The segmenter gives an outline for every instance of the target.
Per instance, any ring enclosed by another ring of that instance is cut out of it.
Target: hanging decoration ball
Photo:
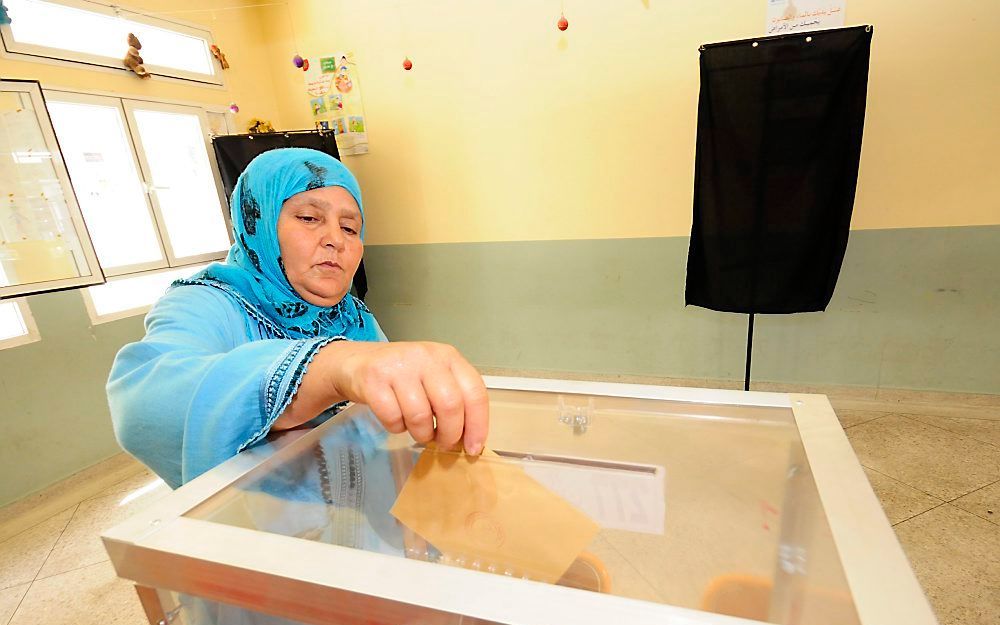
[[[296,68],[302,68],[305,62],[303,58],[299,55],[297,54],[293,57],[292,61]]]
[[[403,62],[403,66],[404,70],[408,71],[412,69],[413,65],[412,61],[407,57],[406,57]]]
[[[229,110],[233,113],[235,114],[239,112],[239,106],[235,103],[231,103],[229,106]]]
[[[557,28],[561,31],[566,31],[569,25],[568,21],[563,14],[557,22]]]
[[[309,61],[308,59],[304,59],[301,68],[304,71],[308,71],[310,66]]]

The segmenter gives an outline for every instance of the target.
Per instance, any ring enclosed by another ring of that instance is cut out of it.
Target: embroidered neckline
[[[258,307],[245,298],[239,291],[227,283],[211,278],[196,278],[180,279],[173,282],[171,286],[197,285],[215,288],[224,292],[233,297],[250,316],[270,332],[274,338],[290,339],[309,338],[320,338],[323,336],[318,334],[309,335],[303,328],[295,327],[302,331],[300,336],[294,336],[290,331],[275,323]],[[326,323],[320,318],[319,328],[323,329],[331,324],[334,318],[338,318],[346,314],[342,301],[334,306],[335,313],[326,319]],[[364,327],[363,313],[371,314],[370,310],[361,299],[349,293],[348,296],[352,298],[357,307],[360,326]]]
[[[250,302],[237,290],[226,283],[209,278],[196,278],[194,279],[183,279],[175,281],[171,286],[196,285],[212,287],[222,291],[234,298],[254,320],[265,327],[275,338],[292,339],[302,337],[294,337],[286,330],[272,321],[257,307]]]

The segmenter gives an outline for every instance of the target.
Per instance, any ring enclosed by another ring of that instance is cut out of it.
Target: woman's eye
[[[354,229],[348,226],[342,226],[342,230],[351,235],[356,235],[357,233]]]
[[[313,223],[317,221],[318,221],[315,217],[308,215],[301,215],[297,217],[301,221],[307,223]]]

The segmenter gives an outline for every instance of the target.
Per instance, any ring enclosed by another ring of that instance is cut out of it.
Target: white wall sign
[[[767,0],[767,17],[765,29],[765,35],[777,35],[789,33],[810,31],[822,29],[843,27],[845,21],[844,16],[846,0]]]

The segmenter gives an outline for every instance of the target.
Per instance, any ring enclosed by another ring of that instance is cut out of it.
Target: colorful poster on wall
[[[338,149],[342,156],[368,153],[368,143],[365,118],[356,63],[352,52],[342,52],[311,59],[309,68],[305,73],[306,92],[316,128],[334,131],[337,139]]]
[[[767,0],[767,17],[765,35],[776,35],[842,27],[845,22],[844,16],[846,0]]]

